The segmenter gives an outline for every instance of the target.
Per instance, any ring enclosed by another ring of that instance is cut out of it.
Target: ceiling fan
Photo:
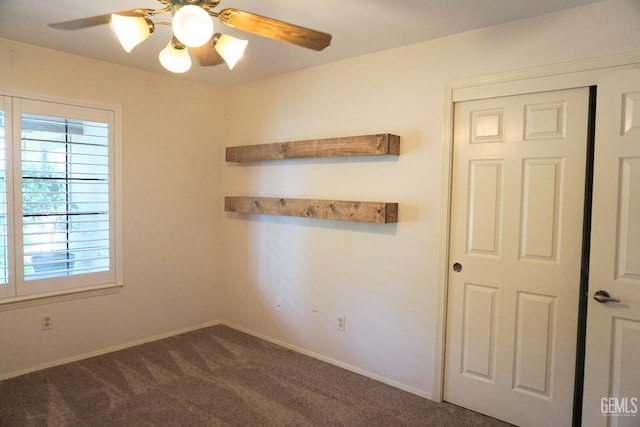
[[[49,26],[56,29],[76,30],[111,23],[124,50],[129,52],[155,31],[156,26],[171,26],[173,31],[173,38],[160,53],[159,58],[162,65],[171,72],[181,73],[187,71],[191,66],[191,59],[188,52],[189,47],[201,66],[212,66],[225,63],[232,69],[243,54],[248,42],[222,33],[214,33],[211,17],[217,18],[224,25],[244,31],[318,51],[322,50],[330,45],[332,35],[314,30],[233,8],[225,8],[218,12],[214,10],[219,4],[221,0],[157,0],[165,6],[159,9],[138,8],[51,24]],[[169,12],[172,16],[172,22],[155,22],[150,18]]]

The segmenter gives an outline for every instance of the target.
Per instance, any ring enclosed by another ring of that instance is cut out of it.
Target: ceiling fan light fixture
[[[119,41],[123,48],[128,54],[131,50],[147,38],[154,30],[154,25],[152,21],[144,17],[123,16],[115,14],[112,14],[111,19],[112,24]]]
[[[332,37],[328,34],[275,19],[233,8],[226,8],[218,12],[214,10],[222,0],[157,0],[164,5],[160,9],[137,8],[49,24],[53,29],[68,30],[77,30],[111,23],[120,43],[126,52],[130,52],[153,33],[156,26],[171,26],[173,31],[172,41],[159,53],[159,60],[166,69],[176,73],[186,72],[192,66],[191,53],[201,66],[215,66],[224,63],[232,70],[243,55],[249,41],[217,33],[213,37],[214,29],[212,18],[216,18],[221,24],[239,30],[318,51],[322,50],[330,45]],[[152,18],[169,12],[172,16],[171,22],[161,21],[153,23]]]
[[[174,73],[183,73],[187,71],[191,68],[192,62],[186,46],[181,46],[172,39],[167,45],[159,54],[159,60],[165,69]]]
[[[179,8],[175,13],[173,17],[172,24],[174,35],[184,44],[189,47],[198,47],[203,45],[209,41],[213,34],[213,25],[212,20],[208,13],[201,7],[196,5],[186,5]]]
[[[233,69],[236,64],[242,56],[249,41],[240,39],[224,34],[220,34],[215,45],[216,50],[225,61],[230,69]]]

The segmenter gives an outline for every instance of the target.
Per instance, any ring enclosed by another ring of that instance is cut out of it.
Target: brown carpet
[[[496,420],[446,403],[438,404],[359,375],[272,344],[224,326],[214,326],[181,335],[10,379],[0,382],[0,426],[322,426],[507,426]]]

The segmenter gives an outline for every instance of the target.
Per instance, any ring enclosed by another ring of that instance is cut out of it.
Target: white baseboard
[[[375,380],[380,382],[427,399],[432,400],[431,394],[425,391],[381,376],[357,367],[308,350],[254,331],[226,321],[218,320],[219,321],[209,322],[186,328],[172,331],[110,347],[66,358],[60,359],[20,370],[7,373],[0,374],[0,381],[37,371],[74,362],[136,346],[200,329],[222,324],[231,328],[299,353],[347,370]]]
[[[21,370],[0,374],[0,381],[10,378],[49,368],[74,362],[132,347],[154,341],[178,335],[200,329],[221,324],[223,321],[215,321],[201,324],[187,328],[164,333],[114,346],[66,358],[60,359],[31,367]]]
[[[231,328],[256,337],[288,349],[322,361],[330,364],[367,377],[391,386],[427,399],[432,400],[431,394],[424,390],[419,389],[381,376],[352,365],[336,360],[314,352],[268,336],[226,321],[221,321],[220,323]]]

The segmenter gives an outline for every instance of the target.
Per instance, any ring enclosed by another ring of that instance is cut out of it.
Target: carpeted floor
[[[359,375],[269,343],[224,326],[215,326],[116,352],[25,375],[0,382],[0,426],[323,426],[507,426],[499,421],[447,403],[438,404]]]

